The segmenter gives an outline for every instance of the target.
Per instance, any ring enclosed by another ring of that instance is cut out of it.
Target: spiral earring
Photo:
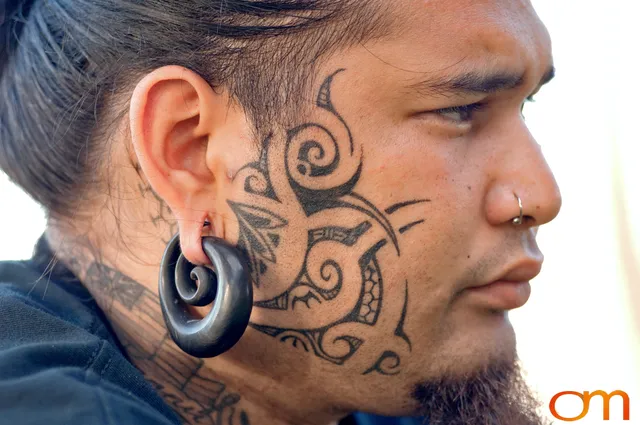
[[[203,237],[202,242],[203,250],[212,263],[214,271],[206,267],[193,265],[183,256],[179,243],[179,235],[175,235],[167,246],[161,263],[159,283],[159,295],[162,312],[169,334],[180,349],[195,357],[214,357],[227,351],[238,342],[248,325],[253,303],[253,293],[247,264],[239,250],[221,238]],[[213,304],[209,313],[202,319],[193,316],[188,306],[205,306]]]

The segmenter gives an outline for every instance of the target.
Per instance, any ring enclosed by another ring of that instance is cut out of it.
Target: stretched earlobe
[[[202,244],[203,233],[205,222],[212,222],[207,217],[207,215],[203,215],[199,218],[190,217],[190,218],[179,219],[180,246],[183,255],[190,263],[198,265],[209,265],[210,261],[203,249]]]

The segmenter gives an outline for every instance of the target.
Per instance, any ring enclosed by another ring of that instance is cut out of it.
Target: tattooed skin
[[[184,423],[210,425],[250,425],[247,413],[238,407],[240,396],[227,390],[226,386],[213,375],[207,367],[203,367],[205,361],[190,356],[181,351],[170,338],[166,330],[161,312],[158,296],[122,273],[103,264],[95,262],[88,266],[84,281],[85,285],[93,290],[97,301],[109,316],[119,339],[131,360],[164,399],[181,418]],[[137,322],[139,326],[124,325]]]
[[[178,232],[178,224],[176,220],[172,218],[173,216],[171,211],[167,204],[154,192],[150,186],[139,184],[138,188],[143,197],[147,197],[147,195],[151,195],[154,199],[156,203],[156,213],[151,215],[151,223],[157,228],[162,228],[163,230],[168,227],[169,231],[167,235],[162,239],[165,244],[168,244],[172,236]]]
[[[260,310],[250,324],[252,328],[295,348],[340,366],[358,356],[362,375],[379,374],[387,376],[400,374],[403,358],[411,349],[411,340],[404,330],[409,295],[407,282],[387,282],[379,254],[386,250],[396,258],[401,255],[399,236],[425,221],[417,220],[393,226],[390,219],[397,211],[430,201],[426,199],[404,201],[381,210],[356,191],[362,168],[363,155],[346,122],[334,107],[331,96],[332,82],[345,70],[339,70],[324,81],[316,97],[316,119],[279,134],[274,133],[265,138],[258,160],[241,168],[232,181],[242,196],[228,202],[239,223],[238,247],[246,254],[254,287],[254,310]],[[185,423],[215,425],[249,425],[249,416],[240,406],[241,396],[232,392],[204,365],[204,361],[185,354],[173,343],[166,330],[157,295],[139,283],[101,262],[72,256],[75,269],[84,270],[84,282],[108,316],[130,358]],[[177,224],[166,204],[146,185],[138,187],[143,197],[152,196],[157,205],[150,217],[153,225],[166,232],[162,237],[167,240],[177,231]],[[383,344],[367,342],[381,333],[388,335]],[[288,280],[283,278],[293,265],[298,272]],[[385,303],[385,297],[402,301]]]
[[[107,316],[130,360],[142,373],[185,424],[220,425],[249,425],[250,421],[247,413],[239,407],[241,396],[228,390],[227,386],[206,367],[203,360],[189,356],[177,347],[167,332],[157,294],[119,271],[104,264],[88,240],[78,237],[71,243],[66,244],[64,255],[67,266],[75,272],[90,291]],[[156,203],[157,208],[150,215],[152,225],[162,232],[161,238],[169,240],[177,230],[177,223],[166,203],[147,186],[139,185],[140,194]]]
[[[362,358],[373,365],[362,374],[377,373],[390,376],[400,372],[401,356],[411,350],[411,342],[403,329],[409,293],[406,285],[387,285],[378,255],[381,250],[393,250],[396,256],[402,254],[398,236],[425,221],[414,221],[395,230],[388,217],[404,208],[423,203],[430,200],[409,200],[389,207],[383,212],[356,191],[363,164],[362,148],[356,143],[347,123],[335,108],[332,99],[333,81],[346,71],[341,69],[326,78],[316,96],[314,122],[305,123],[280,134],[272,134],[264,140],[259,160],[242,168],[234,178],[234,183],[244,195],[242,201],[228,201],[239,222],[239,246],[247,256],[256,291],[254,309],[259,309],[258,319],[249,324],[255,329],[340,366],[361,351],[366,351]],[[389,330],[388,346],[363,350],[385,307],[385,292],[390,288],[401,289],[405,304],[401,312],[389,312],[399,318]],[[290,280],[282,279],[292,267],[299,273]],[[301,222],[307,238],[300,238],[300,226]],[[286,252],[286,263],[278,260]],[[339,214],[349,209],[351,214]],[[336,217],[347,217],[338,222]]]

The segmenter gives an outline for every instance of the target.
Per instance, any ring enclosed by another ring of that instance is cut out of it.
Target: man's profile
[[[549,36],[528,0],[300,0],[152,1],[10,1],[1,30],[0,168],[47,210],[49,224],[30,262],[0,264],[0,308],[7,312],[0,336],[0,411],[13,421],[61,423],[172,423],[224,425],[369,424],[357,412],[394,417],[423,417],[428,424],[542,424],[537,401],[522,379],[508,312],[525,304],[544,260],[535,240],[538,228],[556,217],[562,204],[558,186],[524,120],[523,107],[554,74]],[[158,284],[174,283],[174,274],[189,281],[183,289],[159,293]],[[228,284],[243,287],[248,298],[229,295]],[[239,340],[229,338],[240,321]],[[221,349],[211,335],[228,341]],[[212,316],[216,326],[203,333]]]

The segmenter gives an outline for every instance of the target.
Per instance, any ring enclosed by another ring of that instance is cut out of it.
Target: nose
[[[520,213],[519,198],[522,204],[523,226],[534,227],[550,222],[557,216],[561,208],[562,200],[559,188],[551,170],[546,161],[540,147],[522,121],[518,120],[518,124],[501,136],[506,143],[500,143],[501,148],[496,154],[488,171],[491,177],[485,201],[485,212],[487,220],[494,225],[499,225],[512,222],[514,218],[519,217]]]

